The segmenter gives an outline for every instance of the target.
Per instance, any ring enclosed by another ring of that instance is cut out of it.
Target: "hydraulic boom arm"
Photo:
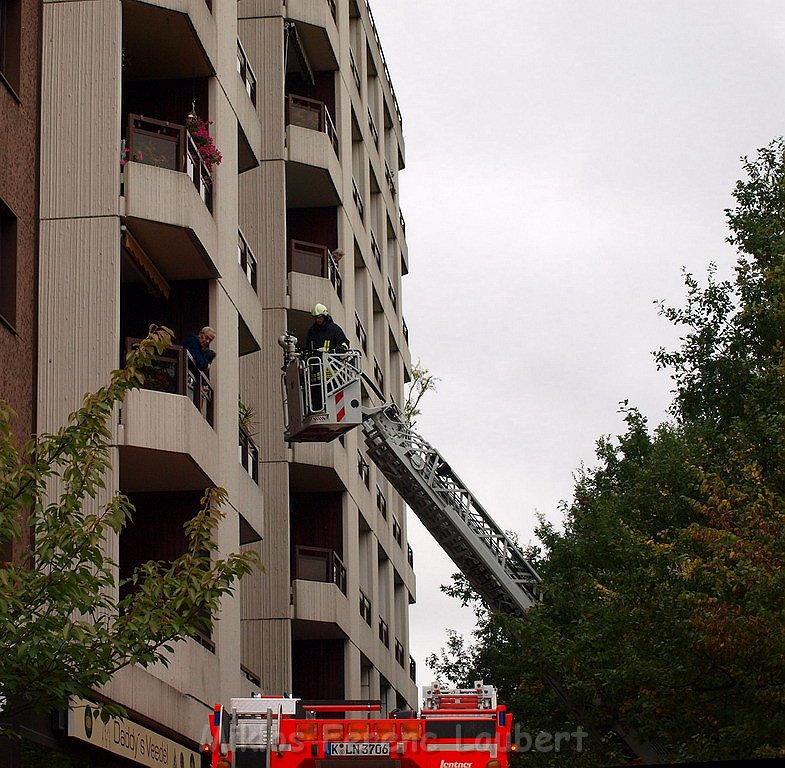
[[[394,404],[364,411],[363,426],[368,447],[368,454],[481,596],[492,606],[507,613],[523,615],[531,605],[539,600],[538,585],[540,578],[533,566],[527,562],[518,548],[498,526],[450,468],[439,453],[408,427]]]

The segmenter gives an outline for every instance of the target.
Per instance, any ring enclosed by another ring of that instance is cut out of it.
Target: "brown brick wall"
[[[36,0],[18,0],[21,4],[20,63],[18,87],[14,88],[0,76],[0,198],[17,218],[16,293],[16,316],[11,324],[0,318],[0,398],[10,403],[18,415],[15,430],[18,440],[28,437],[35,428],[36,321],[38,202],[38,125],[39,104],[41,4]]]

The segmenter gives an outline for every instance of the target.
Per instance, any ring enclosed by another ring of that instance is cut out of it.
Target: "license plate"
[[[355,757],[378,756],[390,756],[390,744],[387,742],[335,742],[326,744],[326,755],[333,757]]]

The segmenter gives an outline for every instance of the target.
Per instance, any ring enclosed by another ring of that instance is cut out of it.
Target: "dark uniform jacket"
[[[324,347],[329,352],[345,352],[349,350],[349,341],[340,326],[334,322],[330,316],[328,315],[324,324],[320,326],[315,322],[310,328],[307,334],[306,341],[306,350],[313,351]]]

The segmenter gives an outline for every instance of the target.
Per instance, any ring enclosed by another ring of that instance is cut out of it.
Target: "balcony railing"
[[[381,252],[379,248],[378,243],[374,234],[371,230],[370,236],[371,246],[371,250],[375,260],[380,269],[382,260]]]
[[[338,263],[334,257],[331,251],[328,250],[327,259],[328,277],[339,299],[342,300],[342,278],[338,267]]]
[[[305,97],[289,94],[287,100],[287,124],[295,125],[309,129],[326,133],[337,157],[339,152],[337,133],[329,111],[324,102]]]
[[[388,649],[390,644],[389,633],[389,628],[387,622],[379,615],[379,620],[378,633],[379,639]]]
[[[396,662],[402,667],[404,667],[405,651],[403,645],[397,637],[395,640],[395,647],[394,651],[395,657]]]
[[[238,262],[249,283],[254,291],[258,292],[257,281],[257,260],[241,231],[238,229]]]
[[[358,211],[361,220],[364,222],[364,205],[360,191],[354,178],[352,178],[352,197]]]
[[[367,110],[368,123],[369,129],[375,145],[378,145],[379,140],[379,136],[375,121],[370,107],[368,107]]]
[[[384,387],[384,375],[381,366],[378,361],[374,355],[373,364],[373,372],[374,378],[380,390],[383,391]]]
[[[394,310],[397,312],[398,305],[397,304],[397,295],[391,278],[389,276],[387,279],[387,294],[391,301]]]
[[[186,172],[191,178],[208,210],[212,211],[212,178],[203,161],[194,142],[189,133],[187,136]]]
[[[393,174],[392,173],[386,161],[385,164],[385,178],[390,192],[393,198],[395,198],[397,192]]]
[[[361,80],[358,66],[357,65],[354,53],[351,47],[349,49],[349,55],[350,67],[354,81],[359,92],[361,89]]]
[[[370,600],[364,592],[360,588],[359,595],[359,611],[361,616],[368,625],[372,627],[372,608]]]
[[[358,314],[355,312],[355,334],[357,338],[358,345],[363,352],[367,354],[367,334],[363,324]]]
[[[366,7],[371,25],[372,31],[377,44],[387,82],[389,87],[398,121],[402,126],[402,119],[400,110],[394,90],[387,63],[385,59],[378,33],[368,0],[366,0]]]
[[[393,516],[392,527],[393,533],[393,537],[400,547],[402,544],[402,529],[400,524],[397,519]]]
[[[416,663],[410,655],[409,660],[409,676],[412,681],[416,683]]]
[[[122,162],[132,161],[185,173],[189,175],[208,209],[212,211],[212,178],[204,164],[194,143],[185,126],[129,113],[127,145],[122,148]]]
[[[250,435],[241,427],[239,433],[238,447],[239,461],[241,465],[246,470],[253,481],[258,485],[259,483],[259,450]]]
[[[304,580],[335,584],[345,596],[346,593],[346,568],[337,553],[330,549],[296,545],[295,550],[295,578]]]
[[[387,506],[386,499],[380,487],[377,484],[376,489],[376,505],[378,510],[381,514],[384,519],[387,520]]]
[[[254,107],[256,107],[257,101],[257,81],[254,73],[248,61],[247,56],[239,39],[237,40],[237,70],[245,86],[246,91]]]
[[[358,472],[366,487],[370,488],[370,468],[368,463],[362,454],[358,450]]]
[[[192,357],[185,348],[177,345],[171,345],[160,355],[153,357],[150,367],[145,372],[145,380],[141,388],[155,391],[186,396],[191,400],[208,423],[213,426],[213,390],[206,374],[197,367]],[[130,349],[142,339],[127,337],[126,342],[126,352]]]

